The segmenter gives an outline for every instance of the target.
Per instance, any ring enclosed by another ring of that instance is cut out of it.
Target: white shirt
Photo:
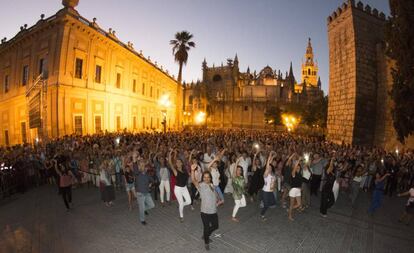
[[[214,160],[215,156],[215,155],[216,154],[212,153],[209,155],[208,153],[204,153],[203,160],[203,167],[204,171],[208,169],[208,164],[209,166],[210,162]]]
[[[218,186],[220,182],[220,174],[218,170],[219,169],[213,168],[211,168],[212,182],[214,186]]]
[[[273,173],[269,173],[266,178],[265,176],[264,178],[264,182],[263,191],[266,192],[272,192],[273,190],[271,189],[275,182],[275,177]]]
[[[248,163],[247,159],[245,159],[242,157],[240,157],[239,160],[238,165],[242,167],[243,169],[243,176],[244,178],[246,183],[247,183],[248,177]]]
[[[309,179],[311,175],[310,171],[308,170],[304,170],[306,169],[302,170],[302,177],[306,179]]]
[[[353,178],[353,182],[354,181],[358,183],[360,183],[362,181],[362,177],[358,176],[356,176]]]

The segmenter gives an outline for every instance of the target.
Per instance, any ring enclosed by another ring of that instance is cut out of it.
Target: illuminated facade
[[[55,138],[70,134],[91,134],[106,131],[141,131],[153,129],[162,130],[163,112],[166,116],[167,129],[177,129],[181,126],[182,92],[181,85],[160,66],[144,57],[141,52],[136,52],[130,42],[126,44],[119,41],[112,29],[105,31],[98,26],[95,18],[92,22],[84,18],[74,9],[79,1],[63,0],[65,7],[47,19],[42,15],[40,20],[32,27],[23,26],[18,34],[10,40],[2,39],[0,46],[0,145],[12,145],[25,142],[32,142],[37,138]],[[160,96],[168,96],[171,102],[168,108],[158,103]]]
[[[226,65],[208,67],[206,60],[202,62],[203,76],[203,80],[197,82],[184,85],[184,124],[192,125],[199,123],[194,120],[194,116],[201,112],[207,112],[207,117],[206,122],[207,127],[224,128],[242,128],[259,129],[268,127],[265,121],[266,111],[276,106],[282,108],[291,103],[307,104],[323,95],[320,79],[316,79],[318,70],[316,65],[313,65],[313,53],[311,45],[309,40],[305,56],[310,56],[309,65],[303,65],[307,70],[311,68],[310,75],[302,75],[303,83],[297,83],[293,73],[293,68],[291,63],[289,71],[284,74],[279,70],[275,70],[268,66],[264,67],[259,73],[251,72],[249,67],[245,72],[240,72],[239,65],[239,60],[236,54],[235,59],[228,59]]]

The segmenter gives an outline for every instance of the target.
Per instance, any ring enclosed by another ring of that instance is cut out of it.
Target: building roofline
[[[114,42],[134,55],[138,57],[158,70],[166,76],[178,84],[178,81],[167,72],[168,70],[161,69],[160,67],[148,59],[147,59],[140,53],[134,50],[130,45],[126,44],[118,39],[113,33],[105,31],[101,28],[94,22],[89,21],[89,20],[81,15],[74,9],[69,9],[65,7],[61,9],[55,14],[45,19],[40,20],[30,27],[21,29],[14,37],[9,40],[5,41],[0,44],[0,53],[16,42],[25,35],[33,31],[38,27],[44,24],[53,22],[53,21],[58,19],[60,14],[68,15],[76,20],[89,27]]]

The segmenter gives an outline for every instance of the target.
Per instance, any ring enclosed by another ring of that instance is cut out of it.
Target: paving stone
[[[172,202],[171,206],[162,207],[156,201],[156,208],[152,209],[147,217],[148,226],[141,225],[138,218],[138,208],[135,203],[134,210],[129,211],[125,191],[118,192],[114,207],[108,208],[101,202],[98,189],[85,187],[72,190],[75,206],[72,212],[66,213],[61,197],[57,195],[55,187],[44,186],[22,195],[15,195],[12,200],[0,204],[0,253],[46,253],[50,252],[69,253],[86,252],[90,253],[114,252],[118,253],[141,252],[157,253],[180,252],[205,252],[204,245],[201,239],[202,229],[198,202],[194,212],[187,206],[184,211],[185,223],[179,223],[177,204]],[[319,199],[313,195],[311,208],[302,213],[294,213],[295,222],[288,221],[286,211],[281,206],[267,210],[267,222],[260,221],[258,202],[249,202],[247,207],[239,209],[240,223],[233,223],[230,218],[233,206],[233,199],[227,195],[225,205],[219,208],[220,237],[212,239],[211,252],[359,252],[412,252],[414,244],[414,225],[406,226],[396,221],[404,208],[405,199],[384,197],[383,207],[372,217],[367,214],[370,197],[369,193],[361,193],[353,209],[346,195],[342,193],[333,207],[328,212],[328,218],[322,218],[319,214]]]

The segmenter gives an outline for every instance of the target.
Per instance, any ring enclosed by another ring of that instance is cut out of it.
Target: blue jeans
[[[219,196],[220,200],[224,201],[224,196],[219,186],[215,186],[215,190]]]
[[[137,192],[137,200],[139,207],[139,218],[141,222],[145,221],[145,211],[146,211],[153,208],[155,206],[150,193],[143,193]]]

